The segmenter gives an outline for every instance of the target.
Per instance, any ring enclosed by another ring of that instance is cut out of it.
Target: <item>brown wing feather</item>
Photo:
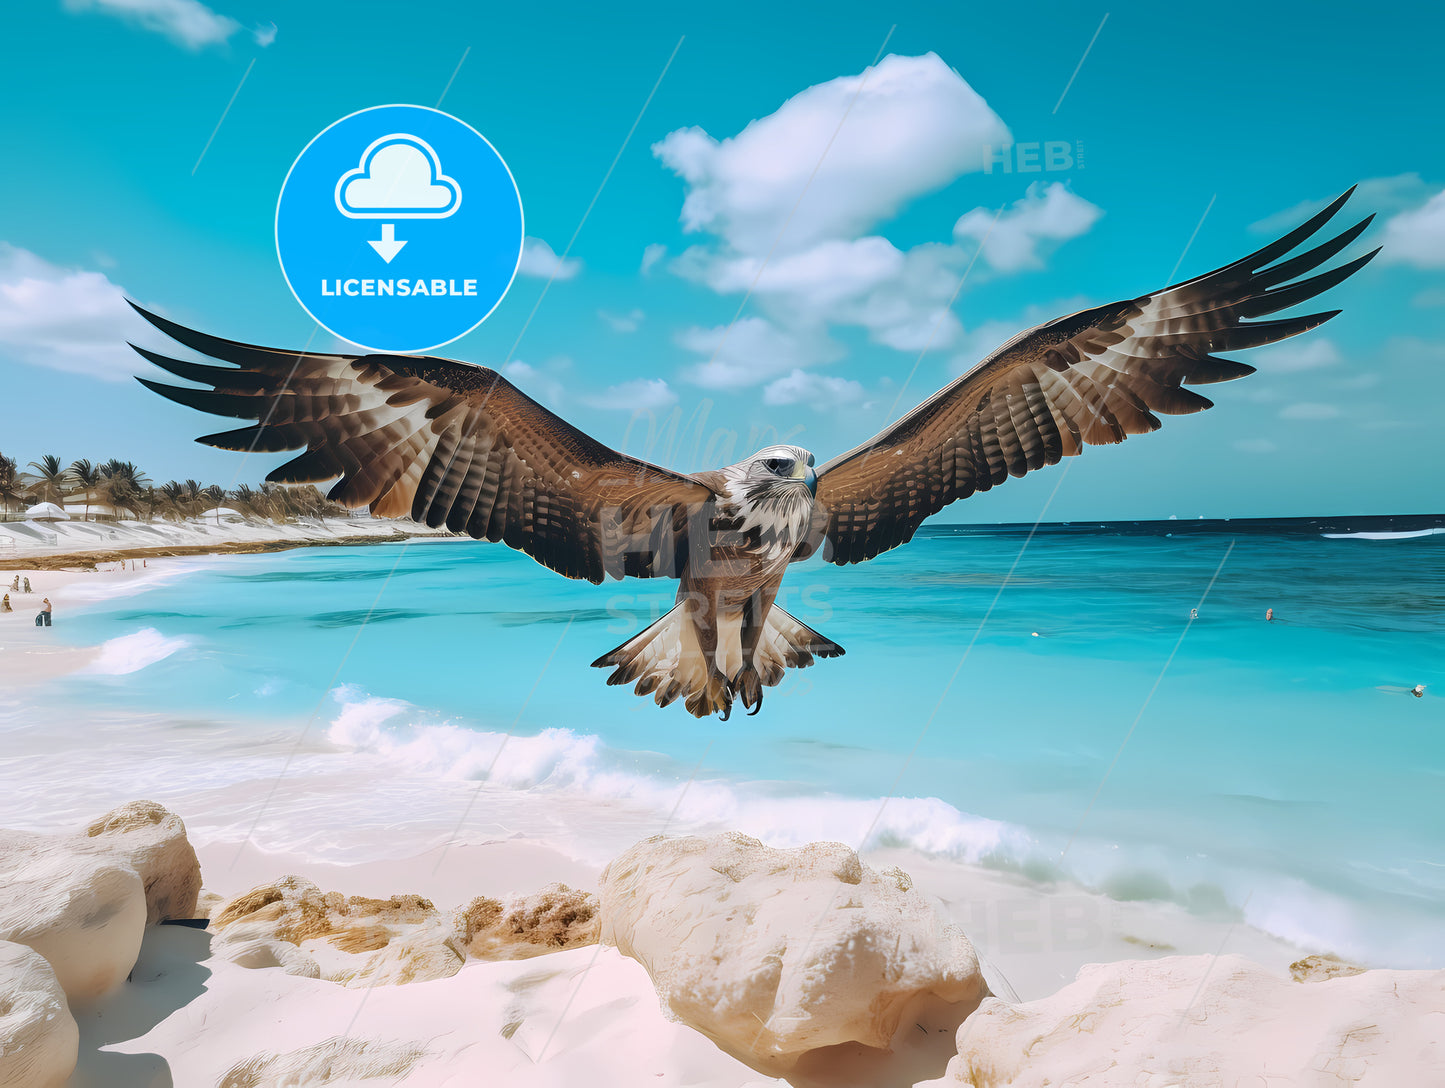
[[[1301,227],[1238,262],[1152,294],[1083,311],[1023,332],[894,425],[819,469],[813,531],[794,557],[804,558],[825,541],[824,557],[838,565],[863,561],[910,540],[920,523],[950,503],[1081,452],[1085,445],[1111,444],[1160,427],[1159,415],[1187,414],[1212,407],[1212,401],[1182,386],[1231,380],[1254,372],[1252,367],[1212,354],[1264,345],[1312,329],[1339,311],[1273,321],[1245,321],[1284,310],[1337,284],[1368,262],[1377,250],[1306,280],[1286,282],[1319,266],[1357,238],[1372,216],[1304,254],[1267,268],[1322,227],[1348,199],[1353,188]]]
[[[197,441],[227,450],[305,451],[269,474],[268,480],[294,483],[339,479],[328,496],[350,507],[369,507],[377,516],[404,517],[515,547],[562,575],[601,583],[605,577],[678,577],[685,562],[688,515],[713,498],[712,490],[695,479],[619,454],[534,402],[492,369],[431,357],[285,352],[218,338],[194,331],[137,308],[142,316],[175,340],[231,367],[183,362],[137,347],[139,354],[169,372],[211,388],[185,388],[139,379],[149,388],[174,401],[214,414],[255,421],[253,425],[202,437]]]

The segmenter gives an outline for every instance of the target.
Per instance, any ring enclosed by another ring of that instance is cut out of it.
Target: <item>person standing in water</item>
[[[1267,622],[1272,622],[1274,618],[1274,615],[1272,607],[1268,607],[1266,611],[1265,618]]]
[[[41,625],[47,627],[52,626],[52,606],[48,597],[43,599],[40,613]]]
[[[2,600],[0,600],[0,613],[8,613],[13,611],[12,605],[11,605],[9,593],[5,593]]]

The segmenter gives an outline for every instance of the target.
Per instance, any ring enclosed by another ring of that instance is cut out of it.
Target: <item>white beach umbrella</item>
[[[70,516],[59,506],[51,502],[42,502],[27,509],[25,514],[26,520],[41,521],[51,521],[70,520]]]

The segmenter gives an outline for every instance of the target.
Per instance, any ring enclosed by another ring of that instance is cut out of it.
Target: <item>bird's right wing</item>
[[[268,480],[291,483],[338,480],[328,497],[343,504],[505,543],[563,575],[599,583],[607,577],[678,577],[687,560],[687,532],[691,515],[715,497],[712,489],[694,479],[624,455],[601,444],[526,396],[493,369],[439,358],[382,354],[351,356],[270,349],[205,335],[136,307],[143,317],[179,343],[233,367],[182,362],[136,346],[137,352],[166,371],[209,388],[178,387],[140,379],[148,388],[176,402],[213,414],[254,421],[253,425],[200,438],[201,443],[237,451],[306,450],[270,473]]]
[[[1213,406],[1211,401],[1184,386],[1221,382],[1253,373],[1252,367],[1214,354],[1269,344],[1316,327],[1339,311],[1264,321],[1247,320],[1279,312],[1335,286],[1368,262],[1377,250],[1315,275],[1300,279],[1352,243],[1371,221],[1370,217],[1297,257],[1268,266],[1319,230],[1344,204],[1352,189],[1296,230],[1235,263],[1154,293],[1072,314],[1023,332],[873,439],[819,468],[813,527],[794,557],[803,559],[825,542],[824,558],[839,565],[864,561],[908,541],[922,521],[953,502],[1083,451],[1086,445],[1112,444],[1161,427],[1158,415],[1190,414]]]

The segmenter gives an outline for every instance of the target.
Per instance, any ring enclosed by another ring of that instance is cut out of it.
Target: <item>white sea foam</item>
[[[1445,527],[1435,527],[1420,530],[1404,531],[1385,531],[1341,533],[1326,533],[1321,535],[1328,539],[1348,539],[1387,540],[1420,538],[1440,534],[1445,534]]]
[[[118,676],[131,674],[156,663],[189,646],[189,642],[183,638],[165,636],[153,628],[146,627],[132,633],[109,640],[102,644],[96,657],[76,672],[83,674]]]
[[[419,722],[422,712],[404,701],[368,695],[345,686],[332,693],[342,707],[327,734],[333,742],[355,752],[373,753],[411,772],[486,782],[490,787],[564,794],[604,804],[623,804],[657,813],[659,831],[738,829],[779,847],[821,840],[842,841],[856,847],[903,846],[972,863],[998,855],[1021,856],[1030,850],[1031,840],[1022,830],[1004,822],[966,814],[939,798],[850,798],[824,794],[777,796],[764,786],[714,778],[688,780],[679,766],[660,767],[652,775],[629,768],[630,754],[609,750],[597,736],[553,727],[531,736],[510,736],[444,723]]]
[[[489,792],[488,811],[507,810],[507,820],[520,820],[522,811],[557,816],[555,846],[600,865],[634,837],[664,832],[673,834],[739,830],[777,847],[838,840],[856,848],[901,847],[937,857],[1016,870],[1047,881],[1073,880],[1123,899],[1163,899],[1208,915],[1240,911],[1245,922],[1310,949],[1328,949],[1366,960],[1426,966],[1445,955],[1439,940],[1403,917],[1393,933],[1378,933],[1368,924],[1369,910],[1293,878],[1267,873],[1236,873],[1201,856],[1179,857],[1152,850],[1124,871],[1117,850],[1108,842],[1077,841],[1065,872],[1054,861],[1060,844],[1044,842],[1020,826],[963,812],[938,797],[861,798],[822,793],[781,792],[779,785],[715,777],[688,779],[689,768],[608,748],[599,737],[563,728],[546,729],[532,736],[508,736],[448,722],[429,722],[425,711],[404,701],[372,696],[351,687],[332,692],[341,707],[328,732],[332,743],[425,780],[474,781]]]

